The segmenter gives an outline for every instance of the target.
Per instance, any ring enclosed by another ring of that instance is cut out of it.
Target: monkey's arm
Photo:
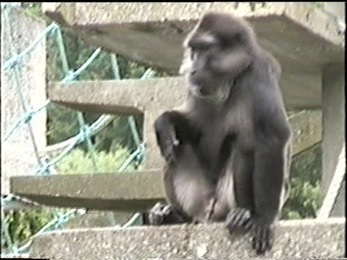
[[[255,205],[255,218],[262,224],[272,224],[274,221],[280,209],[281,195],[284,183],[285,160],[283,151],[284,149],[284,145],[276,144],[270,144],[262,143],[265,141],[259,141],[255,154],[255,169],[253,181]]]
[[[175,110],[165,112],[155,120],[154,126],[158,145],[160,149],[162,155],[168,163],[174,162],[176,159],[176,154],[175,152],[179,146],[183,142],[195,142],[197,136],[197,131],[192,125],[184,114],[179,111]]]
[[[290,129],[286,122],[275,115],[274,117],[268,116],[258,128],[256,136],[256,141],[254,159],[253,188],[254,194],[254,211],[251,218],[250,224],[253,234],[253,248],[255,248],[256,252],[261,254],[272,247],[273,241],[273,236],[274,223],[279,214],[281,207],[282,192],[284,188],[287,162],[287,156],[285,151],[290,135]]]

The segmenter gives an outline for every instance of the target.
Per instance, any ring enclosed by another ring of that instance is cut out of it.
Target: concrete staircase
[[[260,43],[280,60],[284,72],[281,84],[287,109],[321,109],[322,66],[329,63],[343,62],[344,43],[335,30],[333,18],[322,12],[310,3],[233,3],[47,3],[43,4],[46,14],[57,22],[79,34],[88,42],[147,65],[165,70],[173,75],[177,74],[182,54],[181,41],[200,16],[210,10],[234,13],[247,18],[253,25],[260,39]],[[144,140],[148,149],[145,167],[146,171],[128,174],[110,173],[90,175],[19,176],[11,178],[11,192],[47,205],[65,207],[81,207],[100,210],[119,210],[133,212],[146,209],[164,198],[160,169],[163,164],[156,147],[152,125],[154,120],[162,111],[181,104],[185,94],[183,79],[179,77],[153,79],[70,83],[68,92],[63,84],[51,83],[49,87],[49,97],[52,101],[78,110],[127,115],[144,114]],[[165,227],[134,227],[123,230],[108,228],[78,229],[45,233],[35,238],[31,254],[32,257],[46,257],[54,259],[133,259],[206,258],[210,259],[255,257],[249,247],[248,236],[228,238],[222,224],[207,225],[185,225]],[[341,257],[344,252],[344,219],[331,219],[323,223],[315,220],[293,221],[280,222],[275,248],[266,256],[270,259],[289,257]],[[321,111],[310,111],[294,115],[290,120],[294,130],[294,153],[298,153],[321,141]]]

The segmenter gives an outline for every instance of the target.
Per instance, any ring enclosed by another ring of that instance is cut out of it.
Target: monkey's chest
[[[224,129],[217,127],[210,127],[206,129],[205,128],[203,132],[202,133],[198,147],[199,150],[202,155],[202,158],[207,165],[212,169],[216,166],[219,160],[220,155],[223,153],[223,144],[225,141],[227,136],[224,130]]]

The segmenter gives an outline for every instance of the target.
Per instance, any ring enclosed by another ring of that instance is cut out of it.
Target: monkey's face
[[[207,14],[201,20],[186,39],[183,45],[185,49],[183,62],[180,68],[180,74],[184,74],[187,78],[190,92],[200,98],[205,98],[220,102],[227,98],[235,80],[252,62],[248,33],[238,20],[226,15]]]
[[[185,50],[184,59],[180,68],[180,73],[185,75],[188,81],[188,85],[191,92],[195,95],[201,98],[208,98],[217,101],[225,100],[228,96],[230,87],[229,86],[230,71],[228,71],[228,65],[223,57],[226,51],[222,47],[214,36],[206,34],[196,36],[189,41],[188,42]]]

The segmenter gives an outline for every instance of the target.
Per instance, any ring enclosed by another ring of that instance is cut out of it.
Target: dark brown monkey
[[[290,148],[291,132],[278,83],[281,73],[280,65],[273,57],[259,46],[253,31],[246,21],[227,14],[215,13],[205,14],[184,42],[185,53],[180,72],[185,74],[188,82],[188,99],[182,107],[165,112],[156,120],[154,125],[160,151],[166,162],[164,178],[168,204],[158,203],[149,213],[145,222],[154,225],[193,222],[225,221],[229,231],[242,230],[250,230],[253,238],[252,246],[259,255],[272,248],[274,226],[283,205],[290,165]]]

